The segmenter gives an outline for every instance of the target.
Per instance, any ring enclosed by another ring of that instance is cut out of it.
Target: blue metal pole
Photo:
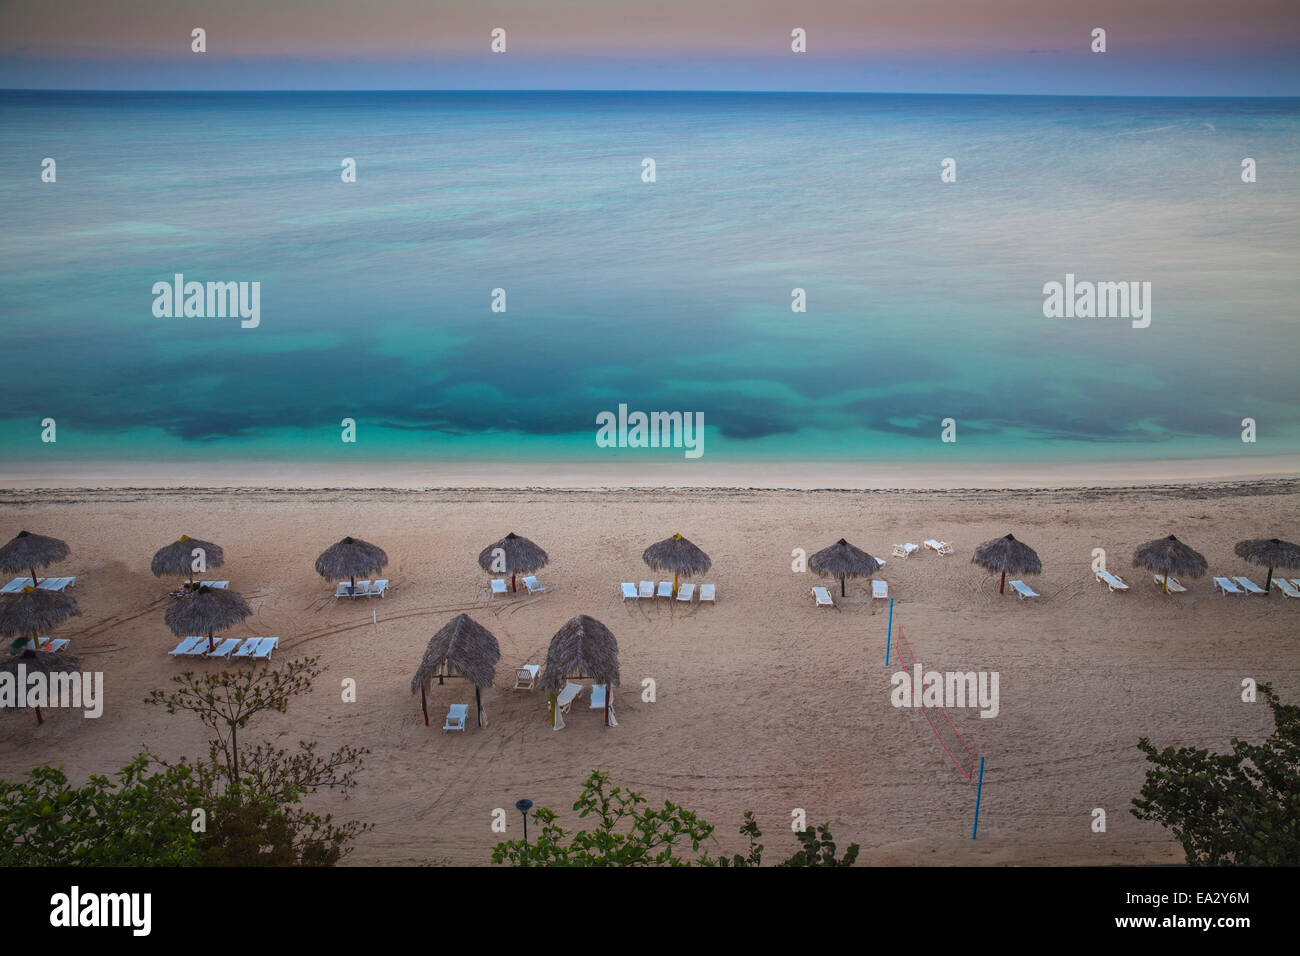
[[[976,839],[980,801],[982,790],[982,780],[984,769],[984,757],[980,758],[980,766],[979,779],[977,789],[977,799],[975,811],[974,823],[972,831],[972,840]]]

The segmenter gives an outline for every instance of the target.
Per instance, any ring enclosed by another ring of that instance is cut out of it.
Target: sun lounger
[[[1291,580],[1292,585],[1300,590],[1300,578],[1292,579]]]
[[[199,587],[203,588],[228,589],[230,581],[196,581],[195,584]]]
[[[48,638],[43,638],[41,644],[42,650],[51,653],[58,653],[63,651],[70,643],[69,639],[63,638],[51,640]]]
[[[598,709],[603,710],[605,706],[605,697],[606,685],[602,684],[593,684],[591,691],[590,709]]]
[[[641,581],[639,584],[639,598],[653,598],[655,593],[653,581]]]
[[[491,593],[493,596],[498,595],[503,595],[507,593],[506,583],[504,579],[492,579],[490,582]]]
[[[208,638],[201,636],[191,636],[183,639],[174,650],[167,652],[172,656],[193,656],[205,654],[208,648]]]
[[[1300,585],[1289,582],[1283,578],[1273,578],[1273,584],[1289,598],[1300,598]],[[1300,578],[1296,580],[1300,583]]]
[[[811,592],[815,598],[816,605],[820,607],[833,607],[834,603],[828,589],[824,587],[812,587]]]
[[[889,599],[887,582],[880,580],[872,580],[872,599]]]
[[[532,594],[544,592],[546,589],[535,576],[527,576],[522,579],[529,593]]]
[[[923,542],[925,547],[935,551],[941,555],[948,555],[953,553],[954,549],[952,545],[947,542],[930,539]]]
[[[1244,577],[1238,576],[1233,579],[1246,593],[1254,595],[1265,595],[1267,592],[1253,583],[1250,579]]]
[[[1240,595],[1245,594],[1231,579],[1224,577],[1214,577],[1213,580],[1215,586],[1219,591],[1221,595],[1233,594]]]
[[[913,552],[920,550],[919,546],[912,543],[895,544],[891,556],[900,557],[906,559]]]
[[[205,656],[210,658],[215,657],[223,657],[229,660],[233,651],[240,645],[240,639],[232,638],[225,638],[218,643],[215,649],[208,652]]]
[[[348,582],[340,582],[337,586],[334,595],[336,599],[342,597],[352,597],[356,596],[356,589]],[[359,588],[360,584],[356,586]]]
[[[1018,598],[1022,600],[1026,598],[1036,598],[1040,596],[1021,580],[1015,580],[1009,582],[1013,588],[1017,593]]]
[[[516,667],[516,681],[513,689],[534,689],[536,679],[540,670],[540,665],[532,664],[527,664]]]
[[[699,602],[704,603],[714,603],[716,595],[716,586],[712,584],[702,584],[700,588]]]
[[[635,584],[628,582],[622,582],[621,587],[623,600],[633,599],[637,599],[639,595]]]
[[[673,594],[673,587],[672,582],[667,581],[663,581],[659,583],[656,593],[656,597],[663,597],[672,598]]]
[[[677,598],[678,602],[685,602],[689,603],[693,598],[695,587],[695,583],[682,583],[679,588]]]
[[[1173,593],[1184,593],[1188,590],[1171,577],[1167,577],[1167,584],[1165,578],[1159,574],[1153,574],[1153,580],[1158,585],[1163,585],[1168,592]]]
[[[76,577],[37,577],[37,587],[42,590],[62,591],[74,585]],[[32,585],[30,576],[16,578],[0,589],[0,593],[21,593],[25,587]]]
[[[1117,576],[1107,571],[1100,571],[1096,573],[1096,579],[1107,584],[1111,592],[1127,590],[1129,586]]]
[[[389,579],[378,579],[371,582],[370,588],[368,592],[368,596],[373,596],[377,595],[384,599],[389,583]]]
[[[254,659],[271,659],[273,651],[278,647],[278,637],[264,637],[259,639],[259,646],[254,650],[250,656]]]
[[[454,730],[465,731],[468,708],[468,704],[451,704],[444,725],[443,730]]]
[[[568,713],[571,705],[575,699],[579,696],[583,688],[581,684],[570,681],[564,687],[556,699],[556,704],[561,714]]]

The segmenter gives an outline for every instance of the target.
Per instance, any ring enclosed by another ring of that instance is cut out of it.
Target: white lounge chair
[[[815,599],[817,607],[833,607],[834,603],[828,589],[824,587],[812,587],[811,592]]]
[[[919,546],[912,543],[895,544],[891,556],[905,558],[906,559],[910,554],[920,550]]]
[[[606,685],[602,684],[594,684],[591,689],[590,709],[598,709],[603,710],[605,706],[605,697]]]
[[[1214,577],[1213,582],[1215,586],[1219,591],[1221,595],[1233,594],[1240,595],[1245,594],[1231,579],[1224,577]]]
[[[653,598],[655,593],[653,581],[641,581],[639,584],[639,598]]]
[[[702,584],[700,588],[699,602],[704,603],[715,603],[716,593],[716,586],[712,584]]]
[[[465,731],[468,711],[468,704],[451,704],[443,728],[444,731],[453,730]]]
[[[37,588],[43,590],[62,591],[74,585],[76,577],[37,577]],[[31,585],[31,578],[27,576],[15,578],[1,589],[0,593],[20,593],[26,587]]]
[[[536,680],[540,670],[540,665],[532,664],[527,664],[516,667],[516,681],[513,689],[534,689]]]
[[[522,579],[529,593],[532,594],[544,592],[546,589],[535,576],[527,576]]]
[[[635,584],[628,582],[622,582],[621,587],[623,600],[633,599],[637,599],[639,595]]]
[[[361,586],[360,581],[354,590],[350,582],[340,582],[337,586],[334,595],[335,598],[347,597],[350,598],[356,596],[357,591]]]
[[[278,647],[278,637],[262,637],[259,642],[259,646],[255,649],[251,655],[252,659],[271,659],[273,651]]]
[[[872,587],[872,599],[889,599],[887,582],[880,580],[874,579],[871,581]]]
[[[69,646],[70,640],[65,638],[55,639],[43,638],[41,646],[43,650],[50,653],[59,653]]]
[[[240,639],[232,638],[224,638],[217,644],[216,648],[208,652],[205,656],[210,658],[219,657],[223,657],[229,660],[231,655],[241,642]]]
[[[561,714],[567,714],[573,702],[580,694],[583,689],[583,685],[570,681],[565,686],[557,696],[556,701],[557,708]]]
[[[678,590],[677,601],[689,603],[693,598],[695,587],[695,583],[685,582],[680,585]]]
[[[658,583],[658,587],[656,593],[656,597],[663,597],[672,598],[673,594],[673,587],[672,582],[667,581],[663,581]]]
[[[1022,600],[1026,598],[1036,598],[1041,596],[1035,592],[1022,580],[1014,580],[1009,582],[1013,588],[1017,593],[1018,598]]]
[[[226,581],[196,581],[195,584],[201,588],[228,589],[230,583],[227,579]]]
[[[208,648],[208,638],[202,635],[186,637],[180,642],[174,650],[167,652],[172,656],[195,656],[205,654]]]
[[[1300,598],[1300,585],[1290,582],[1283,578],[1273,578],[1273,584],[1289,598]],[[1296,582],[1300,582],[1299,578]]]
[[[493,596],[498,595],[503,595],[507,593],[507,587],[504,579],[491,579],[490,583],[491,593]]]
[[[1153,579],[1156,584],[1161,586],[1167,591],[1171,593],[1184,593],[1188,590],[1171,577],[1166,578],[1159,574],[1153,574]]]
[[[1107,584],[1111,592],[1127,590],[1130,588],[1122,579],[1108,571],[1100,571],[1096,573],[1096,580],[1103,582]]]
[[[1234,580],[1246,593],[1254,595],[1265,595],[1267,592],[1253,583],[1250,579],[1238,575]]]
[[[954,553],[954,546],[947,542],[930,539],[923,542],[925,547],[935,551],[941,555],[948,555]]]
[[[378,579],[370,582],[370,586],[366,596],[373,596],[377,595],[384,599],[389,583],[389,579]]]

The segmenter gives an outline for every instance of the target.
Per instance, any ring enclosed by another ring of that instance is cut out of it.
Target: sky
[[[754,90],[1109,95],[1300,96],[1300,0],[599,0],[0,0],[0,88],[207,90],[228,89],[591,89]],[[807,53],[791,52],[791,30],[806,30]],[[191,30],[206,30],[207,52],[191,52]],[[1106,29],[1107,52],[1092,53],[1092,30]],[[506,53],[490,52],[491,33],[505,30]]]

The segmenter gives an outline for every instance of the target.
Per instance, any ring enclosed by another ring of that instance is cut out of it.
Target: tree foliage
[[[1263,743],[1257,745],[1233,738],[1230,753],[1219,754],[1191,747],[1158,749],[1145,737],[1137,744],[1150,763],[1140,797],[1134,799],[1132,813],[1140,819],[1156,821],[1172,832],[1184,849],[1187,863],[1195,865],[1300,865],[1300,705],[1283,705],[1269,685],[1261,684],[1258,689],[1273,711],[1275,730]]]

